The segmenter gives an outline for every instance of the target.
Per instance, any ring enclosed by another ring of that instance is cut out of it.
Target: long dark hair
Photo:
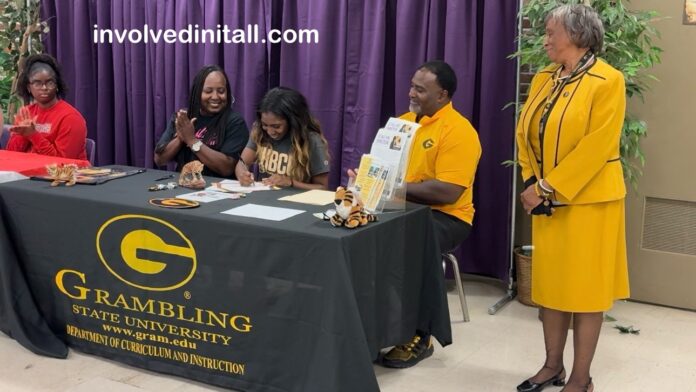
[[[218,140],[214,147],[219,150],[225,137],[225,133],[226,127],[231,110],[231,105],[233,101],[229,80],[224,70],[220,67],[216,65],[206,65],[197,74],[193,80],[189,97],[188,109],[187,113],[190,118],[200,118],[201,114],[201,96],[206,78],[213,72],[220,72],[225,79],[225,83],[227,92],[227,100],[225,106],[218,113],[214,115],[203,138],[205,142],[212,139]]]
[[[21,67],[21,71],[18,78],[17,93],[23,100],[25,104],[29,104],[33,98],[28,88],[30,75],[33,66],[38,63],[42,63],[51,68],[54,74],[54,78],[56,83],[56,97],[63,99],[67,91],[67,85],[62,76],[61,69],[55,58],[47,54],[35,54],[27,57],[24,61]]]
[[[328,158],[328,144],[321,131],[320,125],[311,114],[305,97],[296,90],[285,87],[277,87],[268,91],[259,103],[256,114],[256,118],[251,135],[253,141],[260,146],[269,146],[272,140],[261,126],[261,113],[272,113],[286,120],[288,127],[288,131],[293,147],[289,154],[290,156],[291,167],[289,175],[293,178],[302,181],[310,179],[311,175],[309,166],[310,136],[312,132],[318,134],[322,141]]]

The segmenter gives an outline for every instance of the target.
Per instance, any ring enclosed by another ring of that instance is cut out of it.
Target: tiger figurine
[[[206,180],[202,177],[202,173],[204,166],[204,164],[197,160],[189,162],[183,166],[178,181],[179,186],[185,187],[193,189],[204,189],[206,184]]]
[[[49,178],[53,180],[50,185],[54,187],[59,185],[61,183],[65,183],[65,186],[72,186],[76,183],[77,177],[77,173],[78,167],[74,164],[64,164],[51,164],[46,166],[47,173]]]
[[[359,194],[350,189],[340,186],[336,189],[334,202],[336,212],[330,219],[331,224],[335,227],[343,226],[351,229],[365,225],[369,222],[378,221],[376,216],[365,211],[359,197]]]

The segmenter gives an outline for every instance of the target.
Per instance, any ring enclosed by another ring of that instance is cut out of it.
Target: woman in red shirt
[[[85,120],[78,110],[63,100],[66,89],[66,85],[62,77],[60,69],[55,59],[49,55],[43,54],[36,54],[28,57],[20,74],[17,87],[18,93],[24,100],[27,105],[21,108],[15,119],[14,126],[10,128],[11,136],[5,149],[12,151],[29,152],[45,155],[87,160],[85,145],[87,130]]]

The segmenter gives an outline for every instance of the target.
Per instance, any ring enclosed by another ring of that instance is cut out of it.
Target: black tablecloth
[[[445,291],[429,207],[408,204],[405,212],[380,214],[380,221],[355,230],[334,227],[310,214],[329,208],[276,200],[298,191],[288,190],[256,192],[243,199],[215,201],[194,209],[170,210],[148,204],[150,197],[171,197],[191,191],[182,188],[152,193],[146,189],[166,172],[151,171],[101,184],[52,187],[46,182],[26,180],[0,184],[0,328],[35,353],[65,358],[64,342],[77,349],[141,367],[242,390],[257,391],[378,391],[372,363],[381,348],[408,341],[416,328],[430,330],[443,345],[452,342]],[[219,212],[249,203],[305,210],[302,214],[279,222],[226,215]]]

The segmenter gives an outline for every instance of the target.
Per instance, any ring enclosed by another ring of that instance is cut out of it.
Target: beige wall
[[[645,104],[636,99],[629,103],[629,112],[648,122],[648,136],[642,144],[647,158],[638,191],[631,190],[627,199],[627,237],[632,294],[633,299],[685,308],[696,309],[696,256],[642,249],[643,217],[646,196],[691,202],[696,210],[696,25],[682,25],[684,0],[633,0],[627,5],[634,9],[648,9],[657,11],[665,18],[654,23],[663,36],[657,43],[663,50],[662,62],[650,71],[661,80],[652,84],[652,89],[645,94]],[[696,222],[692,222],[691,229],[692,236]]]
[[[649,126],[649,137],[642,143],[646,154],[646,164],[641,185],[641,193],[659,191],[660,196],[668,198],[679,198],[689,194],[691,201],[696,201],[696,162],[693,157],[696,153],[696,93],[696,25],[683,25],[682,20],[684,0],[633,0],[628,4],[635,9],[651,9],[659,12],[662,18],[654,23],[663,37],[655,42],[663,49],[662,62],[650,70],[660,81],[651,83],[651,89],[645,95],[645,104],[636,99],[629,103],[629,112],[647,121]],[[685,181],[673,181],[680,178]],[[664,151],[667,146],[670,150]]]

